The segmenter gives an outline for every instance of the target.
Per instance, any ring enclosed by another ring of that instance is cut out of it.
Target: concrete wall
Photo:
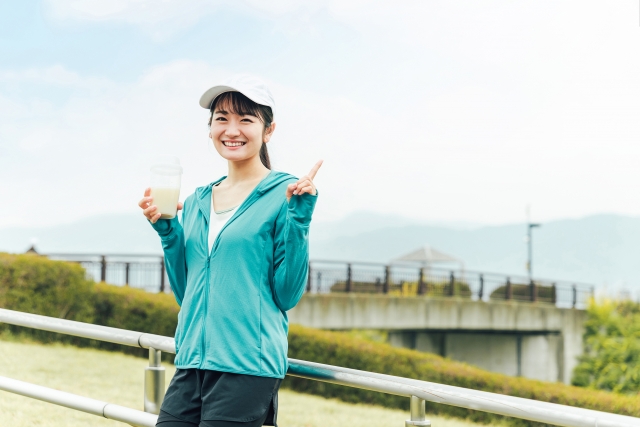
[[[505,302],[486,302],[452,298],[397,297],[381,295],[351,294],[311,294],[304,296],[298,306],[289,312],[290,322],[323,329],[382,329],[390,331],[390,342],[394,345],[435,353],[472,364],[491,371],[550,381],[570,382],[572,372],[582,351],[582,337],[586,315],[583,310],[561,309],[549,304]]]
[[[562,374],[562,342],[560,334],[538,334],[532,335],[505,333],[460,332],[450,331],[442,332],[420,331],[390,331],[389,336],[389,343],[395,346],[414,349],[420,351],[433,353],[477,366],[483,369],[512,376],[519,376],[546,381],[564,381]]]

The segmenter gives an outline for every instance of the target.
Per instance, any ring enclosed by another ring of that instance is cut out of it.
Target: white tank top
[[[215,212],[213,205],[213,192],[212,190],[211,205],[211,213],[209,221],[209,230],[208,241],[209,253],[211,253],[212,248],[217,236],[224,226],[237,210],[237,206],[229,210],[224,211],[220,212]]]

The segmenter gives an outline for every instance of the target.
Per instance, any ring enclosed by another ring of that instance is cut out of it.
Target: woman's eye
[[[219,121],[226,121],[226,118],[224,117],[218,117],[214,120]]]
[[[240,121],[248,123],[253,123],[253,121],[252,120],[247,118],[244,118]]]

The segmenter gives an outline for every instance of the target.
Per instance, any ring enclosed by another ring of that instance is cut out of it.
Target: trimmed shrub
[[[0,306],[15,310],[55,317],[83,321],[93,321],[93,312],[91,302],[91,297],[93,293],[93,282],[85,279],[85,270],[78,264],[55,262],[43,257],[30,254],[18,255],[0,254]]]
[[[512,295],[512,299],[519,301],[531,301],[531,286],[528,284],[511,284]],[[542,302],[556,302],[556,290],[555,286],[542,286],[538,285],[536,288],[537,301]],[[494,290],[490,295],[490,300],[505,300],[507,295],[507,289],[506,285],[502,285]]]
[[[168,336],[174,336],[179,308],[172,295],[164,294],[151,294],[143,290],[95,283],[87,279],[85,270],[78,264],[60,261],[53,261],[45,257],[30,254],[16,255],[0,253],[0,307],[30,313]],[[13,334],[25,335],[43,342],[63,342],[81,346],[88,346],[143,356],[147,356],[147,350],[83,338],[9,325],[0,324],[0,330],[7,329]],[[164,359],[173,361],[174,356],[169,354]]]
[[[43,257],[31,254],[17,255],[12,255],[0,253],[0,307],[25,312],[66,319],[87,322],[93,322],[93,311],[92,300],[94,283],[85,278],[85,270],[78,264],[55,262]],[[35,339],[44,342],[62,341],[68,343],[81,344],[83,339],[32,329],[28,329],[0,323],[0,330],[8,330],[14,334],[27,334]]]
[[[414,281],[402,281],[390,283],[388,295],[395,296],[418,296],[418,282]],[[441,281],[437,282],[431,281],[425,281],[425,293],[421,296],[432,296],[436,297],[443,296],[449,296],[450,281]],[[384,284],[380,281],[372,282],[352,281],[352,288],[353,292],[364,293],[383,293]],[[469,285],[464,282],[456,280],[454,283],[454,296],[458,297],[467,298],[471,297],[471,291]],[[346,292],[346,281],[336,281],[330,288],[330,292]]]

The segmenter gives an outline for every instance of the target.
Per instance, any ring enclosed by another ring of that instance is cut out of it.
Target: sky
[[[0,227],[60,224],[99,214],[138,212],[137,203],[149,181],[149,166],[158,155],[179,156],[184,170],[181,198],[226,173],[226,165],[207,140],[207,111],[197,105],[202,92],[234,73],[250,73],[264,78],[274,95],[278,109],[276,134],[268,145],[274,168],[301,176],[319,159],[326,161],[315,179],[320,195],[314,218],[333,221],[359,210],[401,215],[429,222],[496,224],[525,221],[525,207],[530,204],[533,220],[544,221],[606,213],[640,216],[640,161],[640,15],[638,1],[380,1],[208,0],[27,0],[0,3],[0,201]]]

